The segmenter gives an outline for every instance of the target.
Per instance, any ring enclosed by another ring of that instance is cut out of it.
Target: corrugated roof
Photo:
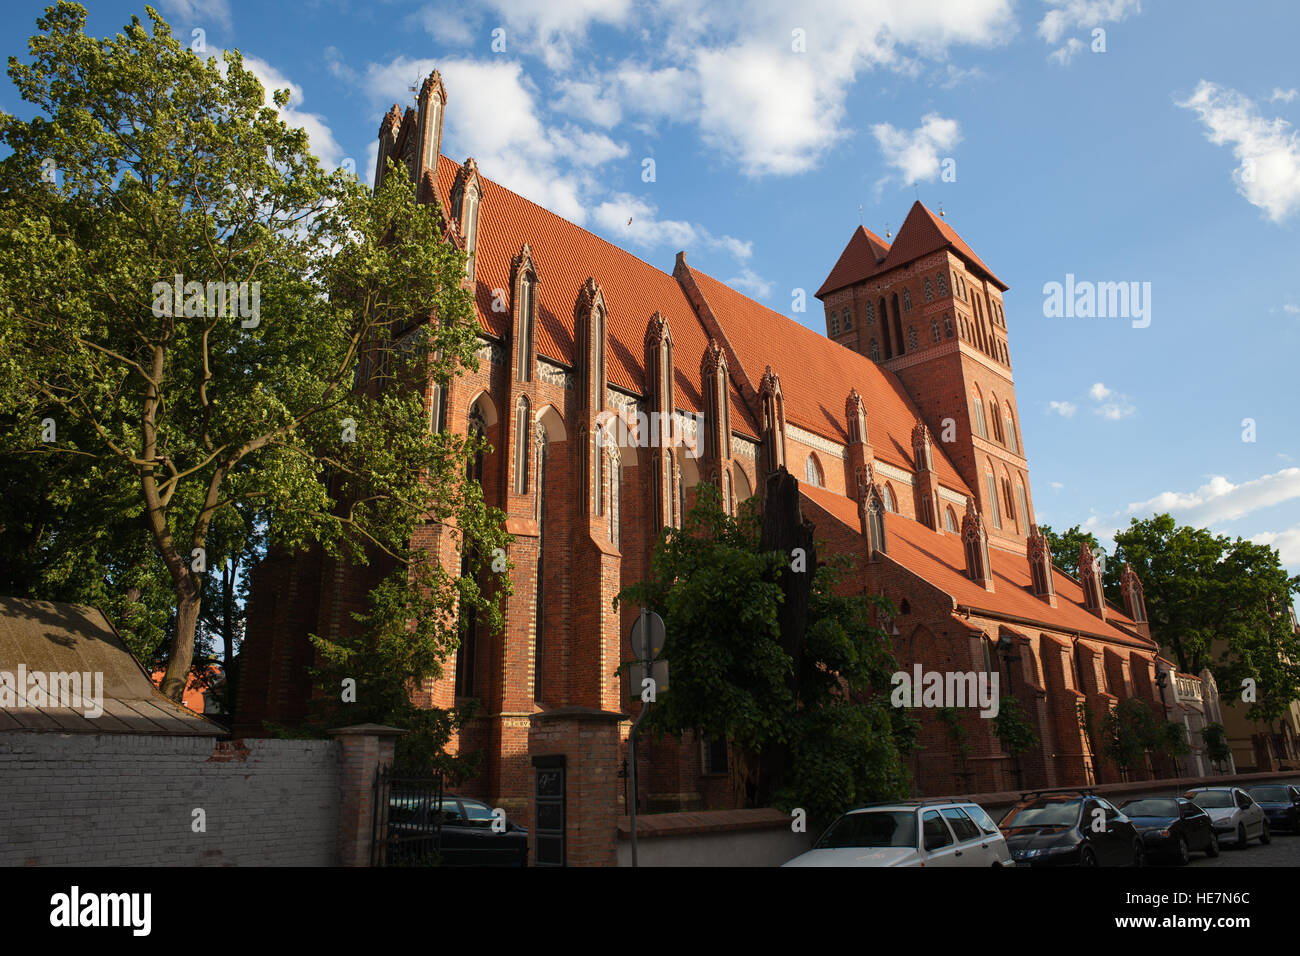
[[[756,302],[695,268],[690,272],[740,360],[756,392],[767,364],[780,378],[787,421],[840,444],[847,442],[845,407],[850,390],[856,388],[863,399],[867,412],[868,437],[878,460],[913,471],[911,433],[920,413],[895,375],[865,357]],[[932,449],[939,482],[963,494],[971,493],[937,442]]]
[[[27,672],[103,674],[103,715],[86,717],[87,707],[31,706],[26,697],[27,687],[18,686],[18,706],[0,708],[0,731],[40,731],[95,734],[108,733],[189,736],[224,736],[226,729],[169,699],[158,690],[101,611],[85,606],[0,597],[0,667],[15,683],[21,665]]]
[[[1135,636],[1112,625],[1112,621],[1132,628],[1136,624],[1125,614],[1109,606],[1105,623],[1084,607],[1082,588],[1072,579],[1054,567],[1054,585],[1058,601],[1055,609],[1033,594],[1028,562],[1025,556],[989,547],[995,590],[991,593],[965,575],[965,552],[959,534],[939,534],[910,519],[894,513],[886,513],[887,556],[952,597],[958,605],[1039,622],[1044,627],[1065,632],[1077,631],[1133,646],[1156,649]],[[800,483],[800,491],[809,500],[861,537],[857,503],[827,490]]]
[[[699,365],[708,344],[708,337],[676,280],[643,260],[481,175],[483,194],[480,201],[476,251],[476,309],[484,330],[507,341],[511,333],[510,313],[492,311],[493,289],[511,289],[511,261],[528,242],[538,277],[538,310],[537,348],[540,355],[570,367],[575,367],[574,307],[583,284],[592,276],[601,288],[608,312],[608,373],[611,385],[645,396],[644,343],[648,321],[657,310],[668,319],[674,346],[676,404],[685,411],[697,413],[704,411]],[[439,157],[437,188],[447,208],[460,164],[444,156]],[[757,427],[732,383],[733,430],[757,438]]]

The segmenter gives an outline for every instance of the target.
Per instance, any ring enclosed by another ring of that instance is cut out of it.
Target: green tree
[[[1077,578],[1079,572],[1078,561],[1081,544],[1086,542],[1095,555],[1100,545],[1096,537],[1089,532],[1084,532],[1077,524],[1061,534],[1055,533],[1049,525],[1040,525],[1039,529],[1048,543],[1052,561],[1054,565]]]
[[[345,171],[326,172],[308,149],[307,135],[280,120],[289,92],[276,91],[273,106],[237,52],[227,52],[224,67],[183,47],[152,8],[111,38],[88,37],[83,7],[63,1],[47,10],[29,44],[31,63],[9,60],[9,75],[35,114],[29,121],[0,113],[0,140],[12,152],[0,162],[0,405],[8,410],[0,440],[4,454],[28,456],[55,477],[52,495],[70,523],[34,536],[39,542],[103,528],[112,540],[88,553],[66,548],[83,562],[147,554],[149,574],[160,565],[171,594],[163,691],[179,700],[192,664],[207,568],[220,565],[214,530],[255,513],[271,547],[293,550],[313,543],[359,564],[377,556],[406,567],[411,531],[422,521],[450,521],[488,553],[501,537],[478,492],[464,487],[465,440],[429,432],[421,388],[393,388],[405,368],[410,383],[445,382],[462,366],[477,368],[471,296],[463,287],[464,256],[448,243],[435,205],[417,205],[408,175],[389,175],[376,196]],[[384,610],[400,599],[386,590],[378,600]],[[80,507],[95,524],[75,520]],[[454,618],[437,626],[454,634]]]
[[[1128,562],[1143,582],[1147,614],[1154,640],[1171,650],[1180,670],[1196,674],[1208,666],[1229,705],[1241,702],[1242,681],[1248,677],[1255,682],[1255,701],[1248,701],[1247,717],[1265,722],[1283,715],[1289,702],[1300,697],[1300,642],[1291,628],[1288,610],[1294,593],[1300,590],[1300,577],[1288,577],[1276,549],[1239,538],[1235,540],[1200,529],[1177,525],[1166,513],[1141,520],[1133,518],[1128,528],[1116,535],[1116,554],[1106,573],[1117,593],[1119,572]]]
[[[811,820],[826,821],[851,804],[906,795],[909,781],[899,755],[915,743],[915,723],[890,708],[887,691],[896,666],[884,631],[872,623],[872,614],[890,610],[881,600],[839,593],[837,586],[848,567],[846,558],[793,571],[790,553],[761,550],[759,515],[749,502],[738,518],[725,513],[716,488],[703,484],[681,530],[667,528],[655,547],[650,578],[621,591],[618,604],[651,607],[664,616],[667,634],[663,656],[671,667],[671,690],[659,696],[647,721],[649,729],[678,737],[688,733],[731,740],[748,804],[805,808]],[[812,574],[803,629],[794,639],[793,652],[783,641],[781,617],[786,598],[781,579],[786,572]]]

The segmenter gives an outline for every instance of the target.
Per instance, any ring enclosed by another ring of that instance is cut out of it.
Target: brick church
[[[653,544],[664,526],[679,526],[700,482],[714,483],[731,509],[764,488],[766,476],[783,466],[799,480],[803,515],[814,523],[821,549],[855,556],[855,590],[888,595],[899,611],[888,624],[901,668],[998,674],[1034,726],[1040,745],[1014,761],[973,708],[962,714],[970,751],[962,755],[933,709],[921,709],[923,747],[912,768],[918,793],[981,792],[1023,786],[1066,786],[1113,779],[1113,770],[1096,766],[1077,712],[1084,700],[1095,715],[1134,695],[1161,711],[1155,644],[1149,636],[1140,581],[1126,570],[1123,609],[1106,602],[1092,555],[1081,553],[1078,581],[1055,566],[1034,522],[1032,487],[1012,374],[1003,282],[941,217],[915,202],[892,243],[858,227],[816,294],[825,309],[825,335],[765,307],[690,265],[682,252],[667,273],[496,184],[470,158],[459,164],[439,152],[446,91],[437,71],[425,80],[413,109],[392,108],[379,127],[377,186],[390,156],[410,169],[421,201],[440,204],[452,240],[464,248],[480,326],[480,370],[424,393],[432,428],[483,432],[493,449],[473,465],[488,502],[508,513],[513,581],[503,634],[470,628],[445,676],[421,695],[438,707],[475,697],[481,708],[457,744],[486,751],[481,775],[460,789],[526,819],[530,781],[529,729],[548,710],[636,714],[620,663],[630,658],[626,637],[634,610],[611,608],[620,587],[647,577]],[[271,556],[255,571],[235,731],[255,737],[267,721],[291,723],[305,712],[311,651],[305,636],[348,626],[380,571],[350,568],[311,553]],[[661,810],[732,806],[725,741],[655,742],[644,748],[642,800]],[[689,442],[644,442],[607,423],[654,413]],[[422,543],[453,567],[461,563],[450,534],[434,526],[421,530]],[[608,760],[611,778],[627,756],[625,745]],[[617,726],[624,742],[631,716]]]

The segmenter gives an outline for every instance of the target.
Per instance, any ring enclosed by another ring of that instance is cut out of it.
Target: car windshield
[[[1190,799],[1199,806],[1206,809],[1215,808],[1232,808],[1235,804],[1232,793],[1227,791],[1204,791],[1188,795]]]
[[[846,814],[836,821],[818,841],[817,848],[886,847],[916,847],[917,839],[915,813],[911,811],[869,811]]]
[[[1078,821],[1081,801],[1078,797],[1063,799],[1047,799],[1039,800],[1013,808],[1001,822],[1003,829],[1029,827],[1063,827],[1072,826]]]
[[[1261,802],[1269,802],[1290,803],[1290,798],[1288,792],[1284,787],[1257,787],[1249,790],[1249,792],[1254,799]]]
[[[1143,799],[1126,803],[1123,808],[1123,812],[1129,816],[1148,817],[1178,817],[1180,813],[1179,807],[1176,801],[1172,799]]]

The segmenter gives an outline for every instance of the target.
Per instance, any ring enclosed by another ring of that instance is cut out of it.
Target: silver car
[[[1186,792],[1184,796],[1206,811],[1221,842],[1232,843],[1237,849],[1244,849],[1250,839],[1258,837],[1261,844],[1268,844],[1271,840],[1268,821],[1265,812],[1245,790],[1237,787],[1207,787]]]

